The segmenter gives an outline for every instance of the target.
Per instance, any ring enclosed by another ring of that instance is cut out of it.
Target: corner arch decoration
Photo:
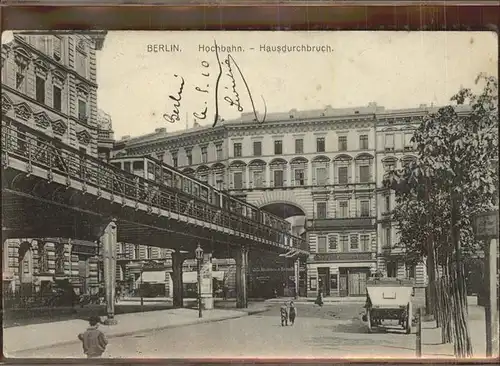
[[[45,129],[46,129],[51,125],[51,121],[47,114],[43,111],[35,114],[34,113],[35,124],[39,127]]]

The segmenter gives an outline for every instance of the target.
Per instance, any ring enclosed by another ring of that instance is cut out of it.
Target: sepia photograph
[[[495,32],[383,31],[50,31],[3,31],[1,63],[2,287],[3,354],[8,358],[140,359],[145,358],[234,359],[238,358],[417,359],[499,358],[498,143],[498,36]]]

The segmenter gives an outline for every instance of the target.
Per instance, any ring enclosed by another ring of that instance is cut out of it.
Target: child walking
[[[89,317],[89,326],[85,332],[78,335],[78,339],[83,342],[82,343],[84,353],[86,354],[88,358],[96,358],[101,356],[104,352],[108,343],[108,342],[103,332],[98,329],[98,325],[100,322],[100,318],[96,316]]]
[[[281,326],[287,326],[288,324],[288,316],[289,318],[288,311],[288,303],[286,302],[281,306],[280,310],[281,322]]]
[[[293,301],[290,302],[289,313],[289,319],[292,326],[294,325],[294,322],[297,315],[297,311]]]

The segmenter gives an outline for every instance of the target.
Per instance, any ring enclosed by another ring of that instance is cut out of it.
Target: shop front
[[[324,255],[320,255],[316,254],[308,265],[308,296],[315,297],[320,292],[326,297],[345,297],[366,296],[366,282],[370,275],[376,271],[376,261],[370,253],[353,253],[353,256],[348,256],[352,253],[325,253]],[[357,259],[355,262],[348,259]],[[340,256],[337,254],[345,254]]]

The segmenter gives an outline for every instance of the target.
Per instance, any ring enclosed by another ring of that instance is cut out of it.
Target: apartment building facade
[[[415,278],[419,284],[425,282],[425,272],[423,264],[413,268],[406,268],[403,254],[391,249],[397,241],[397,228],[389,214],[395,203],[395,195],[383,187],[384,172],[393,167],[398,167],[416,158],[411,143],[411,136],[422,117],[432,109],[425,106],[406,110],[388,110],[372,102],[364,108],[335,109],[328,107],[323,110],[303,111],[292,110],[288,112],[268,115],[265,124],[253,121],[253,114],[243,114],[239,120],[224,121],[215,127],[195,126],[189,129],[170,133],[160,128],[151,134],[133,138],[127,137],[117,142],[115,154],[152,155],[181,170],[260,207],[265,208],[289,220],[295,233],[306,236],[311,253],[300,279],[308,296],[316,296],[320,288],[326,296],[363,296],[366,279],[378,271],[390,276]],[[280,279],[287,288],[288,276]]]
[[[2,128],[16,129],[18,140],[9,142],[17,144],[19,149],[23,148],[23,140],[24,136],[48,138],[76,149],[82,153],[97,157],[99,148],[96,67],[96,53],[102,48],[106,32],[96,32],[85,34],[25,32],[14,32],[12,39],[2,45],[1,75],[2,85]],[[85,292],[98,286],[97,275],[98,244],[76,240],[56,238],[33,239],[29,238],[7,239],[3,244],[3,278],[4,290],[12,292],[22,290],[25,296],[40,291],[58,279],[69,279],[75,288]],[[106,126],[112,135],[111,122]]]

